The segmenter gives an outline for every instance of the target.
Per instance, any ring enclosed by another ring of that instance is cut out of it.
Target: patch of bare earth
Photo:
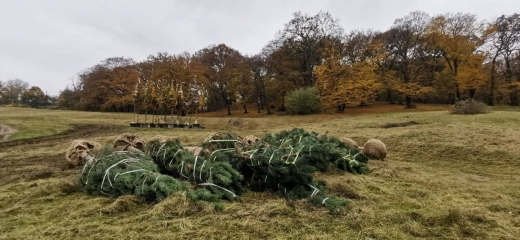
[[[8,126],[0,124],[0,141],[6,141],[10,136],[16,132],[16,129],[14,129]]]
[[[5,151],[9,151],[13,153],[0,160],[0,184],[6,184],[19,182],[23,182],[54,177],[67,177],[77,174],[77,167],[70,164],[65,161],[65,151],[51,154],[42,150],[55,148],[58,146],[68,146],[73,139],[82,139],[102,135],[106,132],[110,132],[119,129],[118,127],[105,125],[74,125],[73,128],[62,133],[54,135],[41,137],[0,142],[0,152]],[[26,157],[15,153],[28,153],[33,152],[36,153]]]

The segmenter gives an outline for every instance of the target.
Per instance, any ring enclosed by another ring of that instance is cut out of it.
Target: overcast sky
[[[421,10],[432,15],[454,12],[474,13],[482,20],[491,20],[503,14],[508,15],[520,10],[520,0],[357,0],[318,0],[314,1],[280,0],[201,0],[197,1],[151,0],[32,0],[0,0],[0,80],[5,81],[17,78],[24,80],[33,86],[38,86],[51,95],[59,94],[79,72],[109,57],[124,56],[140,61],[157,52],[179,53],[186,51],[192,53],[209,45],[223,43],[245,54],[257,54],[292,17],[293,13],[299,11],[313,16],[321,10],[330,12],[334,18],[338,19],[346,32],[359,29],[387,30],[395,19],[402,17],[413,11]]]

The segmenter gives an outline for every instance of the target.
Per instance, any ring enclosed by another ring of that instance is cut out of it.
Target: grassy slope
[[[157,239],[161,238],[240,239],[255,236],[260,238],[327,239],[359,238],[364,239],[458,238],[513,239],[520,235],[520,129],[520,110],[509,108],[502,108],[489,114],[473,116],[453,116],[444,111],[422,112],[417,111],[392,113],[356,114],[372,110],[351,110],[352,114],[318,115],[301,117],[248,115],[238,114],[228,117],[217,114],[204,119],[205,130],[106,128],[100,133],[65,137],[0,149],[0,163],[5,162],[0,173],[0,238],[69,238],[76,237],[98,239],[146,238]],[[177,137],[187,145],[196,144],[214,130],[234,131],[242,135],[253,134],[260,135],[296,126],[332,136],[348,136],[361,143],[370,138],[379,138],[387,144],[389,151],[386,162],[370,161],[371,174],[360,176],[341,173],[316,174],[327,181],[329,189],[333,194],[353,199],[349,209],[339,216],[331,216],[324,209],[311,207],[303,202],[289,202],[267,193],[246,193],[240,202],[226,203],[224,211],[214,212],[203,206],[194,206],[181,195],[176,195],[156,205],[136,204],[129,198],[113,199],[89,196],[78,190],[74,183],[79,170],[66,165],[63,157],[65,149],[74,138],[83,137],[103,143],[111,143],[119,133],[130,131],[142,135],[146,139],[159,134]],[[94,113],[0,108],[0,122],[20,130],[12,138],[21,139],[54,134],[72,128],[71,124],[126,125],[132,116],[128,114]],[[380,128],[387,123],[398,123],[416,121],[419,125],[395,128]],[[38,164],[18,167],[19,162],[30,162],[39,158]]]

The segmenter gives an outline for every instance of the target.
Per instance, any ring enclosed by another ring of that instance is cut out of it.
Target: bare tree
[[[519,105],[518,93],[519,89],[514,83],[513,76],[513,70],[512,63],[515,52],[517,53],[520,49],[520,15],[515,13],[509,16],[502,15],[494,21],[493,26],[495,31],[491,34],[492,54],[491,64],[490,87],[491,87],[490,91],[489,104],[494,106],[494,94],[496,86],[497,68],[497,64],[500,59],[505,63],[505,79],[508,84],[509,96],[511,105]]]
[[[397,74],[397,76],[400,80],[395,89],[405,97],[406,103],[406,108],[410,108],[412,99],[421,96],[431,88],[421,83],[421,78],[426,72],[429,65],[428,62],[432,54],[428,51],[426,43],[426,31],[431,21],[431,17],[427,14],[423,12],[413,12],[408,15],[395,21],[393,25],[385,34],[385,46],[393,63],[392,68]]]
[[[320,50],[324,45],[324,41],[333,38],[341,38],[344,33],[343,28],[339,25],[339,21],[333,18],[330,13],[320,11],[317,15],[311,16],[298,12],[294,13],[293,18],[287,23],[282,31],[278,33],[278,37],[274,42],[276,48],[286,47],[286,49],[291,51],[290,55],[296,56],[300,64],[298,67],[302,76],[300,85],[305,86],[313,86],[316,80],[314,73],[315,67],[320,64],[322,58]]]
[[[21,98],[24,92],[29,88],[29,84],[26,82],[22,80],[18,79],[13,79],[15,80],[9,80],[5,82],[2,92],[1,104],[21,103]]]

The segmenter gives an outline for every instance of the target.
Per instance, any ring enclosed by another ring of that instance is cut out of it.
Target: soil
[[[43,179],[60,176],[61,177],[74,176],[78,174],[78,170],[82,167],[75,166],[70,164],[65,161],[65,150],[55,154],[38,157],[0,159],[0,184],[4,184],[30,181],[38,179]],[[71,129],[59,134],[29,139],[24,139],[2,142],[0,142],[0,150],[5,149],[19,148],[19,150],[51,147],[65,144],[70,141],[77,139],[83,139],[91,137],[104,135],[108,132],[118,131],[119,127],[104,125],[76,125]]]
[[[0,141],[4,141],[8,140],[9,137],[16,132],[16,129],[11,128],[8,126],[0,124]]]

